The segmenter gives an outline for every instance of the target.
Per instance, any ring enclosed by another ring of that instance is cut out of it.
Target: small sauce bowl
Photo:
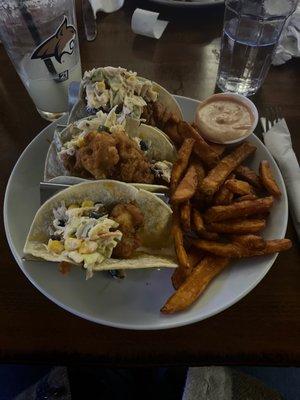
[[[194,121],[197,126],[200,125],[197,123],[198,117],[198,111],[206,104],[210,102],[214,99],[217,100],[228,99],[228,100],[232,99],[234,102],[243,104],[248,109],[251,114],[252,112],[253,121],[252,125],[248,132],[244,135],[235,139],[227,140],[222,140],[220,137],[220,140],[213,138],[201,131],[204,138],[212,142],[222,144],[232,144],[237,143],[242,141],[252,134],[256,127],[258,122],[258,111],[254,103],[246,97],[242,95],[233,93],[218,93],[220,94],[215,94],[202,101],[197,108],[195,115]]]

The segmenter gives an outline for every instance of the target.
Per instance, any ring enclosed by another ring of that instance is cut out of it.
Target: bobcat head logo
[[[67,21],[67,17],[65,16],[63,21],[55,33],[50,37],[43,42],[32,54],[31,59],[42,59],[42,60],[53,57],[60,63],[63,55],[66,54],[72,54],[74,50],[74,39],[76,34],[76,30],[72,25],[68,25]]]

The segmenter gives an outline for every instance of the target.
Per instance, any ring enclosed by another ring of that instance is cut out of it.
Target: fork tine
[[[268,119],[267,120],[267,130],[270,130],[272,128],[273,124],[273,122]]]
[[[268,130],[276,123],[281,119],[282,119],[282,107],[278,105],[273,106],[269,105],[263,107],[263,112],[266,119],[266,126]]]
[[[276,108],[274,106],[270,106],[270,115],[271,121],[273,122],[273,126],[277,121],[277,119]]]
[[[273,106],[272,109],[272,111],[274,119],[274,123],[277,123],[278,121],[278,111],[276,106]]]
[[[277,123],[282,117],[282,107],[278,105],[270,107],[271,109],[272,118],[275,123]]]
[[[282,108],[279,104],[277,107],[276,105],[276,110],[277,122],[281,119],[283,118],[283,113]]]

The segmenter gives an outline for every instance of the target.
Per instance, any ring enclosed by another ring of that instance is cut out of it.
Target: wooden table
[[[9,250],[3,228],[0,233],[1,264],[0,273],[0,361],[58,363],[93,362],[101,364],[128,365],[173,364],[243,364],[290,365],[300,364],[300,288],[299,247],[293,227],[289,224],[287,236],[295,242],[293,249],[278,258],[270,272],[254,290],[237,304],[218,315],[200,323],[181,328],[163,331],[149,332],[124,331],[97,325],[74,316],[49,301],[30,284],[16,264]],[[212,94],[215,89],[223,8],[217,7],[185,11],[160,8],[162,15],[171,21],[160,41],[134,35],[129,27],[132,12],[138,2],[127,1],[127,6],[115,13],[101,17],[99,23],[100,34],[92,44],[84,39],[79,17],[82,67],[88,69],[98,65],[119,65],[136,70],[142,75],[159,82],[174,93],[200,99]],[[16,161],[25,147],[46,124],[39,116],[2,47],[0,51],[0,136],[1,160],[0,179],[2,203],[7,180]],[[272,69],[255,101],[259,106],[263,104],[280,105],[293,135],[294,147],[300,154],[300,136],[298,131],[300,124],[300,73],[300,59]],[[151,3],[144,3],[145,7],[152,8]]]

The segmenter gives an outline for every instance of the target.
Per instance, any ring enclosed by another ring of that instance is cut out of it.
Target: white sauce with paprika
[[[208,100],[203,102],[199,107],[196,113],[195,121],[203,134],[207,139],[221,143],[237,139],[247,135],[253,126],[254,117],[252,111],[245,105],[234,98],[215,95]]]

